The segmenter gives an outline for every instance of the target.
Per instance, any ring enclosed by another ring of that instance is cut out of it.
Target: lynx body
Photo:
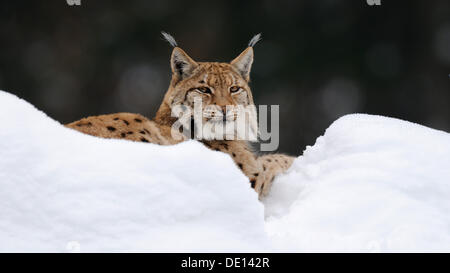
[[[249,85],[251,66],[253,62],[253,45],[258,41],[259,36],[254,37],[247,48],[239,56],[229,63],[205,62],[196,62],[177,46],[172,37],[167,34],[163,33],[168,41],[174,46],[171,58],[172,80],[154,119],[150,120],[138,114],[122,113],[89,117],[65,125],[68,127],[90,135],[106,138],[115,138],[166,145],[176,144],[187,139],[186,135],[172,128],[177,119],[172,112],[175,107],[181,105],[190,109],[194,107],[194,101],[201,101],[203,115],[201,120],[208,122],[219,120],[227,123],[236,121],[238,114],[231,106],[254,106],[253,97]],[[236,164],[249,179],[250,185],[262,197],[268,193],[274,177],[289,168],[293,161],[293,157],[281,154],[274,154],[259,156],[251,148],[247,140],[199,139],[204,145],[213,150],[229,154]],[[249,123],[256,123],[256,115],[249,118]]]

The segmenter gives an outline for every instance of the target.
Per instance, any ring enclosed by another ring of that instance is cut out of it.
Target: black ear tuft
[[[254,36],[253,36],[248,45],[250,47],[254,47],[254,45],[262,39],[261,34],[260,32],[259,34],[257,34]]]
[[[177,43],[173,36],[172,36],[169,34],[163,31],[161,31],[161,33],[164,39],[173,47],[177,47]]]

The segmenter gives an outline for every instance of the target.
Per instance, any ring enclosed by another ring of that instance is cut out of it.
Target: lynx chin
[[[251,68],[254,56],[253,46],[262,38],[260,34],[254,36],[249,43],[247,48],[229,63],[223,62],[196,62],[184,51],[179,47],[172,36],[163,31],[162,36],[174,47],[171,55],[170,64],[172,72],[172,78],[167,91],[161,104],[153,119],[148,119],[138,114],[126,113],[118,113],[84,118],[66,125],[68,127],[90,135],[105,138],[115,138],[164,145],[176,144],[190,138],[191,134],[186,134],[186,130],[192,125],[202,133],[195,133],[194,137],[200,141],[208,148],[228,154],[234,161],[238,167],[249,179],[249,184],[258,193],[260,198],[267,194],[276,175],[288,169],[291,165],[294,158],[283,154],[275,154],[259,155],[251,148],[249,140],[253,141],[257,139],[244,139],[238,136],[240,123],[254,133],[257,132],[257,116],[251,90],[249,85]],[[226,125],[224,131],[218,130],[222,125]]]

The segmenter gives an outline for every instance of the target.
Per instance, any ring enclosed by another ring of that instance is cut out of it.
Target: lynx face
[[[196,131],[201,131],[201,139],[244,139],[251,130],[257,135],[257,117],[250,88],[248,84],[250,71],[253,60],[253,50],[250,46],[235,59],[229,63],[205,62],[194,62],[182,49],[175,47],[172,54],[171,65],[173,74],[170,87],[164,99],[171,109],[179,107],[176,114],[179,118],[182,114],[190,116],[180,121],[186,126],[190,125],[191,117],[195,120]],[[239,134],[242,124],[247,127],[243,133]],[[201,122],[194,118],[200,116]]]

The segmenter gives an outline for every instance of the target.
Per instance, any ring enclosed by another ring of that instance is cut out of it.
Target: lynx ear
[[[171,59],[171,68],[174,75],[175,76],[179,77],[180,80],[189,77],[198,65],[195,61],[186,54],[181,48],[177,47],[175,47],[172,52]]]
[[[237,57],[232,61],[231,60],[231,65],[237,70],[246,81],[249,81],[251,68],[253,61],[253,47],[249,47],[245,50]]]
[[[253,61],[253,47],[257,42],[261,40],[261,33],[258,34],[254,36],[253,36],[248,45],[248,48],[245,50],[237,57],[232,61],[231,60],[231,65],[237,69],[242,76],[246,81],[249,81],[250,77],[250,72]]]

